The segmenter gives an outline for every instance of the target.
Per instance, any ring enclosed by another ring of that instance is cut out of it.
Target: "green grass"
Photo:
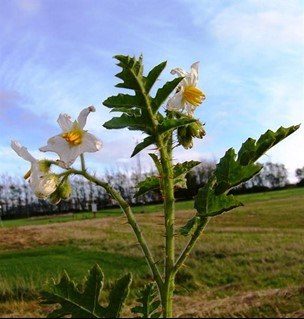
[[[231,316],[247,317],[274,316],[290,316],[304,309],[304,266],[303,262],[304,250],[304,188],[238,196],[245,206],[212,219],[206,230],[177,278],[176,292],[180,299],[176,304],[178,315],[191,310],[191,315],[224,317]],[[65,216],[24,220],[5,221],[1,232],[2,236],[9,235],[17,242],[12,246],[0,239],[0,301],[19,300],[29,300],[35,298],[39,290],[46,287],[51,277],[57,278],[64,268],[74,279],[81,280],[89,269],[97,262],[104,271],[107,283],[128,272],[132,272],[134,276],[131,299],[133,298],[137,289],[145,284],[151,277],[132,233],[121,217],[118,208],[97,213],[98,219],[93,220],[91,213],[84,213],[73,216]],[[151,213],[161,211],[161,205],[136,206],[134,210],[157,260],[160,258],[163,245],[163,235],[160,215]],[[189,201],[177,203],[177,221],[180,226],[191,216],[193,203]],[[177,240],[177,250],[180,250],[187,239],[179,236]],[[27,241],[26,249],[22,249],[20,244],[23,240]],[[63,230],[68,235],[60,240],[59,235]],[[193,304],[189,306],[185,300],[188,296]],[[35,238],[40,234],[45,234],[46,238]],[[114,216],[103,221],[103,216]],[[42,225],[31,230],[31,225]],[[30,225],[27,229],[16,227]],[[74,219],[75,223],[65,223]]]
[[[1,253],[0,276],[0,281],[10,283],[15,287],[18,286],[18,281],[22,278],[20,282],[22,286],[34,286],[37,290],[41,289],[47,285],[50,278],[58,279],[64,268],[75,280],[81,280],[92,266],[97,263],[102,267],[106,279],[113,280],[126,273],[131,271],[136,278],[140,274],[147,272],[147,268],[143,259],[136,257],[121,256],[117,253],[111,253],[104,251],[82,249],[76,246],[70,245],[66,246],[51,246],[25,250],[21,251],[14,251]],[[2,292],[2,300],[6,299]]]

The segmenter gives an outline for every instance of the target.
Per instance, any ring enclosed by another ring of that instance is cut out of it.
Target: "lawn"
[[[304,188],[239,196],[246,206],[213,219],[177,278],[175,314],[189,317],[210,316],[268,317],[304,316],[304,269],[303,265],[304,247]],[[107,281],[106,286],[117,277],[129,271],[133,273],[132,293],[128,303],[133,303],[136,290],[149,281],[150,275],[132,233],[118,209],[100,211],[94,220],[91,213],[76,214],[58,217],[4,221],[0,231],[0,314],[4,316],[45,316],[49,309],[40,307],[36,300],[39,291],[47,286],[52,276],[56,278],[65,268],[74,279],[80,280],[91,266],[97,262],[103,270]],[[136,216],[158,260],[163,246],[161,205],[135,207]],[[192,202],[178,202],[177,222],[181,225],[194,213]],[[177,250],[181,249],[187,238],[177,237]]]

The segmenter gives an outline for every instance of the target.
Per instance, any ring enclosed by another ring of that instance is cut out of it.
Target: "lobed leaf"
[[[131,309],[132,313],[137,314],[138,314],[140,318],[160,318],[161,314],[160,310],[159,312],[160,301],[158,297],[158,293],[156,285],[153,283],[149,283],[139,292],[139,296],[137,300],[139,304],[138,306],[134,307]]]
[[[134,196],[137,197],[146,193],[152,190],[158,189],[160,187],[159,180],[160,179],[155,176],[149,176],[143,181],[139,182],[137,186],[139,189]]]
[[[262,135],[257,142],[255,139],[249,138],[243,143],[238,153],[238,161],[242,166],[247,165],[254,162],[265,153],[269,149],[294,132],[301,126],[296,124],[296,126],[292,126],[285,128],[281,127],[275,132],[269,130]]]
[[[221,158],[219,163],[216,165],[216,169],[214,173],[217,181],[216,194],[221,194],[233,187],[238,185],[245,181],[249,180],[251,178],[255,175],[262,169],[262,165],[258,164],[249,164],[245,166],[241,165],[236,159],[236,154],[233,148],[230,148],[225,154],[225,156]]]
[[[127,274],[121,278],[117,280],[110,292],[109,297],[109,303],[107,308],[106,309],[106,318],[118,318],[120,314],[125,301],[128,296],[129,292],[130,284],[131,284],[132,278],[131,274]]]
[[[104,276],[99,266],[95,265],[89,272],[88,277],[85,278],[83,285],[78,285],[70,279],[68,273],[64,272],[59,282],[54,284],[51,291],[46,291],[42,292],[43,304],[59,304],[60,308],[55,309],[47,316],[50,318],[58,318],[66,316],[70,316],[72,318],[115,318],[119,317],[123,305],[129,293],[129,289],[132,279],[130,274],[126,275],[117,281],[110,292],[108,306],[106,307],[101,306],[99,302],[100,296],[103,286],[103,282]]]
[[[122,70],[120,73],[116,74],[116,77],[120,78],[123,82],[116,85],[116,87],[131,89],[137,91],[141,91],[144,86],[143,78],[143,74],[142,56],[140,56],[138,60],[134,57],[127,56],[121,55],[117,55],[113,58],[115,58],[120,62],[116,65],[121,66]]]
[[[194,206],[200,216],[205,217],[209,217],[218,215],[230,210],[239,206],[243,206],[243,204],[236,199],[233,195],[229,195],[223,194],[217,195],[213,188],[214,184],[214,181],[210,180],[204,187],[200,188],[196,197],[195,198]]]
[[[191,161],[187,161],[182,163],[177,163],[176,166],[175,164],[173,169],[174,173],[174,178],[176,178],[182,176],[186,174],[192,169],[196,166],[201,164],[201,162],[192,160]]]

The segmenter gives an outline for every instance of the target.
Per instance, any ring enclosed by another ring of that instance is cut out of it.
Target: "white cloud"
[[[304,40],[303,27],[303,11],[297,11],[292,8],[288,8],[284,9],[273,2],[273,6],[264,7],[263,3],[258,2],[251,8],[242,1],[233,6],[226,8],[215,17],[212,22],[211,27],[218,40],[238,43],[243,46],[248,44],[251,50],[252,45],[260,48],[265,46],[270,47],[286,46],[285,49],[289,50],[289,46],[298,45]]]

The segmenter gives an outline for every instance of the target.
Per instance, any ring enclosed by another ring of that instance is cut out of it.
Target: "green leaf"
[[[226,152],[225,156],[221,158],[219,163],[216,165],[216,169],[214,173],[217,181],[216,192],[218,195],[237,185],[243,182],[248,180],[255,175],[262,169],[262,165],[258,164],[249,164],[245,166],[241,165],[236,159],[236,155],[234,150],[235,149],[231,148]]]
[[[196,122],[197,120],[191,117],[184,117],[179,119],[173,118],[165,118],[159,126],[159,133],[164,133],[170,130],[175,129],[181,126],[183,126]]]
[[[165,69],[167,62],[165,61],[161,63],[153,68],[149,73],[146,78],[145,88],[147,93],[149,93],[149,92],[155,83],[162,72]]]
[[[139,296],[137,300],[139,304],[138,306],[134,307],[131,309],[132,313],[139,315],[139,318],[160,318],[161,314],[159,310],[160,302],[156,285],[153,283],[149,283],[139,292]]]
[[[180,234],[184,236],[188,236],[193,229],[194,228],[198,225],[201,219],[199,216],[195,216],[188,220],[186,224],[179,229]]]
[[[241,148],[238,153],[238,160],[241,165],[246,165],[254,162],[265,153],[269,149],[294,132],[301,126],[297,125],[295,126],[291,126],[287,128],[281,127],[275,132],[269,130],[262,135],[257,141],[251,138],[248,139],[243,143]]]
[[[228,195],[224,194],[218,195],[215,192],[214,188],[213,190],[214,183],[211,179],[204,187],[200,188],[196,197],[195,196],[195,201],[194,206],[200,216],[205,217],[215,216],[223,213],[239,206],[244,205],[236,199],[233,195]]]
[[[137,146],[135,147],[131,156],[132,157],[134,156],[147,147],[155,143],[155,140],[153,136],[149,136],[145,138],[141,143],[137,144]]]
[[[106,317],[109,318],[118,318],[120,314],[125,301],[128,296],[129,292],[130,285],[132,280],[131,274],[127,274],[118,280],[117,280],[109,295],[109,304],[107,308],[106,309]]]
[[[139,130],[143,131],[147,129],[146,128],[145,124],[141,123],[140,118],[140,117],[128,115],[127,114],[123,114],[119,117],[114,117],[110,120],[103,124],[104,127],[108,129],[116,129],[127,128],[135,130]]]
[[[113,108],[122,108],[120,107],[129,108],[134,108],[132,107],[142,108],[144,103],[144,101],[137,95],[119,94],[116,96],[112,96],[105,100],[103,103],[106,107]]]
[[[147,79],[150,81],[148,84],[153,82],[155,77],[160,70],[161,66],[157,67],[146,79],[143,74],[142,56],[138,59],[127,56],[119,55],[114,57],[119,61],[118,66],[122,67],[122,71],[116,75],[116,76],[124,81],[116,86],[131,89],[135,91],[135,95],[124,94],[120,94],[110,97],[103,102],[107,107],[111,108],[113,112],[124,112],[120,117],[115,117],[103,124],[103,126],[108,129],[116,129],[127,128],[130,130],[136,130],[144,132],[149,135],[155,132],[155,119],[152,119],[149,113],[149,109],[152,98],[147,93],[145,87]]]
[[[103,287],[103,274],[99,266],[95,265],[89,272],[88,277],[84,278],[84,285],[78,285],[70,279],[68,274],[64,272],[59,282],[54,284],[51,290],[42,292],[43,304],[59,304],[60,308],[55,309],[47,316],[50,318],[57,318],[69,315],[73,318],[117,318],[128,295],[130,285],[132,280],[131,275],[127,275],[118,280],[110,292],[108,306],[104,307],[99,304],[100,295]]]
[[[177,178],[186,174],[192,169],[196,166],[201,164],[201,162],[191,160],[193,161],[188,161],[181,163],[177,163],[176,166],[175,164],[173,169],[174,173],[174,178]]]
[[[153,110],[155,114],[159,108],[166,100],[170,95],[176,88],[178,85],[183,79],[183,77],[178,77],[180,78],[175,78],[175,79],[166,83],[162,88],[158,89],[158,90],[153,100]]]
[[[139,182],[137,186],[139,189],[134,196],[137,197],[146,193],[152,190],[158,189],[160,187],[159,180],[160,179],[155,176],[149,176],[143,181]]]
[[[116,65],[121,66],[122,70],[120,73],[116,74],[116,77],[120,78],[123,82],[116,85],[116,87],[118,87],[135,90],[136,91],[141,91],[144,86],[143,77],[142,72],[143,74],[142,56],[140,56],[138,60],[134,57],[127,56],[121,55],[117,55],[113,58],[115,58],[120,62]]]

